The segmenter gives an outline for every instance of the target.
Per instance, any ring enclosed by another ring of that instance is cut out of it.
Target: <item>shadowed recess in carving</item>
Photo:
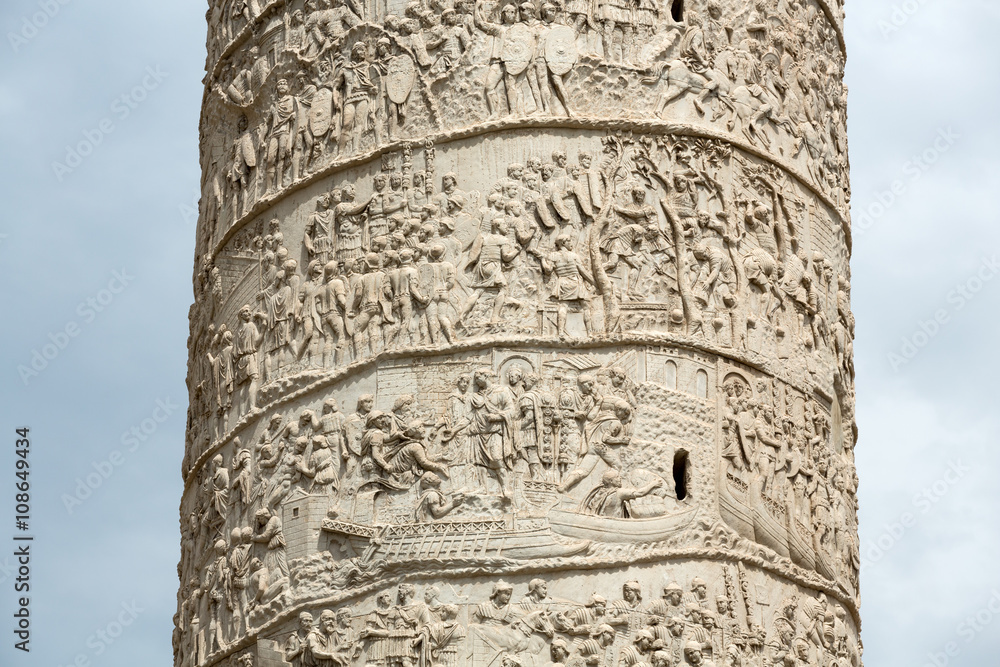
[[[673,0],[671,7],[671,16],[675,22],[683,22],[684,18],[684,0]]]
[[[673,464],[673,477],[677,500],[682,502],[687,497],[688,477],[688,453],[682,450],[675,453]]]

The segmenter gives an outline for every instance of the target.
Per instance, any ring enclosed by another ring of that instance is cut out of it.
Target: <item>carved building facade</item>
[[[189,391],[174,662],[180,666],[315,667],[769,666],[860,667],[853,349],[843,7],[837,0],[211,0],[201,140],[203,176],[191,321]]]

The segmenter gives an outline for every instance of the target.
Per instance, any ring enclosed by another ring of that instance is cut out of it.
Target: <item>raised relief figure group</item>
[[[294,2],[272,4],[266,40],[262,35],[240,61],[233,55],[222,59],[213,85],[230,142],[209,148],[208,183],[203,214],[215,229],[206,231],[215,241],[223,229],[250,211],[257,200],[293,184],[336,158],[345,158],[401,139],[420,140],[427,135],[501,117],[621,115],[622,91],[606,90],[614,74],[607,71],[595,79],[594,68],[619,68],[624,85],[639,88],[641,95],[629,99],[637,113],[653,118],[680,104],[696,123],[726,127],[735,138],[797,165],[841,207],[846,203],[845,89],[835,74],[843,69],[843,59],[824,14],[811,0],[790,0],[781,11],[771,12],[761,0],[748,0],[735,9],[722,0],[712,0],[684,9],[680,0],[662,6],[643,0],[488,2],[470,0],[413,2],[375,22],[369,10],[346,0],[307,0],[299,9]]]
[[[256,405],[259,387],[313,369],[332,369],[391,350],[445,346],[487,334],[569,338],[632,331],[669,331],[749,354],[760,353],[800,359],[816,383],[827,385],[816,359],[831,359],[837,369],[834,384],[845,398],[853,387],[852,346],[854,323],[848,308],[850,282],[835,273],[836,262],[821,250],[810,229],[834,220],[821,210],[807,208],[804,197],[782,171],[759,165],[721,143],[708,140],[609,136],[600,155],[579,151],[573,164],[565,150],[507,165],[506,175],[485,192],[464,189],[456,173],[445,173],[436,184],[434,147],[425,147],[425,169],[415,171],[412,151],[403,150],[401,167],[376,173],[362,197],[351,181],[318,196],[305,224],[301,246],[290,251],[275,219],[262,235],[249,228],[234,240],[234,253],[250,262],[241,280],[257,286],[255,301],[242,303],[221,284],[217,268],[206,263],[201,287],[212,313],[236,315],[236,330],[213,323],[198,344],[206,346],[199,398],[216,427],[211,437],[220,437]]]
[[[745,585],[746,573],[726,566],[718,595],[711,595],[709,583],[696,575],[685,588],[662,573],[664,582],[651,600],[645,599],[642,583],[632,580],[623,582],[618,599],[610,600],[596,592],[585,600],[551,597],[546,578],[531,579],[517,599],[514,585],[498,579],[481,601],[444,602],[440,586],[426,585],[400,584],[393,593],[380,592],[368,613],[352,606],[301,612],[280,646],[280,658],[291,667],[322,665],[378,667],[447,667],[501,665],[508,667],[762,667],[785,664],[800,667],[861,667],[858,647],[851,639],[846,610],[821,594],[817,596],[791,594],[764,618],[747,592],[736,587],[735,576]],[[196,667],[210,656],[215,646],[180,652],[179,667]]]

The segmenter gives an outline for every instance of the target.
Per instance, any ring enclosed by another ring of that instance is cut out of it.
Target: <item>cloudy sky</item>
[[[0,265],[4,282],[0,341],[0,523],[0,647],[0,664],[117,667],[169,663],[178,552],[177,512],[184,425],[187,320],[198,182],[197,132],[204,61],[204,0],[5,0],[0,7],[0,212]],[[897,667],[995,664],[1000,642],[1000,594],[1000,488],[994,476],[1000,468],[997,331],[1000,296],[1000,214],[988,198],[1000,190],[996,155],[1000,5],[991,0],[849,0],[848,43],[855,238],[852,298],[858,322],[856,347],[862,516],[864,641],[868,666]],[[13,454],[16,427],[31,427],[33,652],[28,656],[12,649]]]

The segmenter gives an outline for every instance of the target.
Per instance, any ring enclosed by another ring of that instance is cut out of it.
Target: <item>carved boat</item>
[[[564,510],[554,509],[549,512],[548,517],[553,531],[561,535],[574,538],[609,543],[645,543],[661,541],[686,528],[695,519],[696,507],[662,517],[634,519],[623,519],[581,514]]]
[[[792,561],[801,567],[811,570],[816,569],[816,554],[812,544],[813,540],[812,533],[807,526],[789,513],[787,527],[789,554]]]
[[[720,492],[720,513],[724,521],[746,539],[755,540],[755,533],[753,515],[750,510],[749,495],[749,485],[738,477],[727,472],[722,472],[719,486]]]
[[[820,546],[818,542],[819,538],[817,534],[813,540],[815,555],[815,569],[820,575],[832,581],[838,581],[838,575],[826,553]]]
[[[566,540],[558,538],[546,522],[535,519],[524,521],[508,516],[503,518],[461,521],[448,521],[370,526],[342,520],[327,519],[322,522],[322,531],[345,538],[354,550],[367,560],[382,559],[393,561],[416,560],[461,560],[495,558],[525,560],[571,556],[589,550],[590,542],[586,540]]]
[[[750,493],[751,509],[753,517],[756,542],[770,548],[780,555],[786,557],[790,557],[788,533],[786,526],[786,516],[787,512],[785,508],[763,494],[759,481],[755,481],[750,484]]]

